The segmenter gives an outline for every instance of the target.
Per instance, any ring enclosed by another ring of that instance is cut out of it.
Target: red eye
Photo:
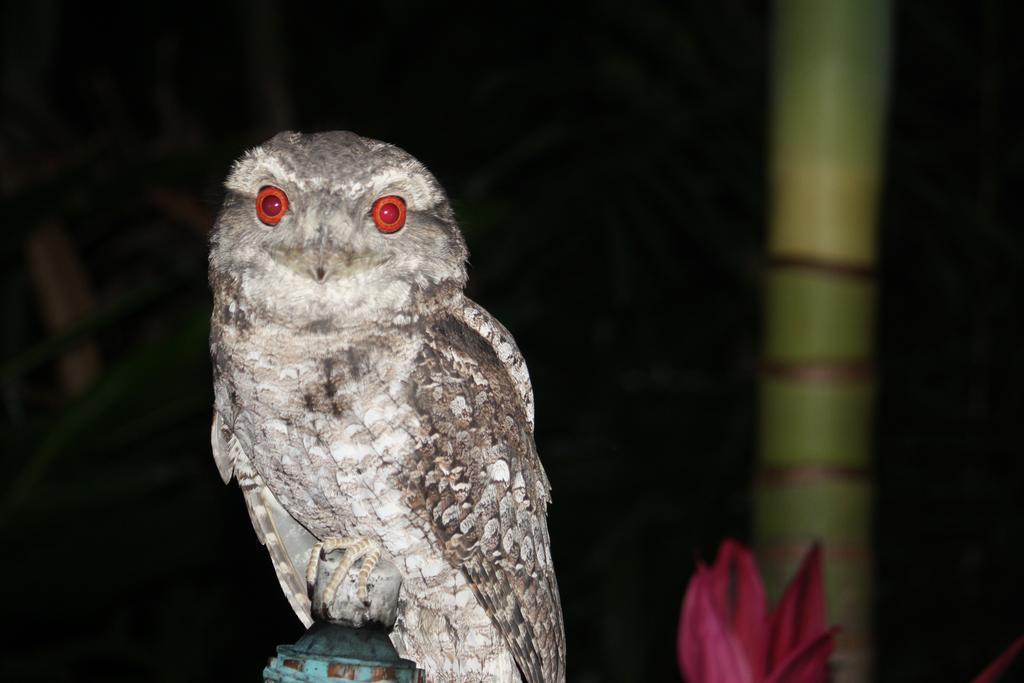
[[[405,222],[406,212],[406,203],[401,197],[390,195],[378,199],[374,204],[372,212],[374,221],[379,231],[388,234],[396,232],[402,228]]]
[[[256,199],[256,207],[257,215],[260,221],[268,225],[277,225],[287,211],[289,206],[289,202],[287,196],[283,190],[273,186],[266,186],[260,189]]]

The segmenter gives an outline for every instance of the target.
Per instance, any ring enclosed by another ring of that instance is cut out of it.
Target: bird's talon
[[[321,595],[321,611],[328,613],[336,598],[337,592],[345,578],[356,562],[361,560],[359,571],[356,577],[356,598],[365,605],[369,605],[368,579],[381,557],[381,550],[375,542],[365,538],[339,538],[323,540],[314,545],[307,568],[307,583],[312,597],[319,575],[319,565],[328,555],[336,550],[344,550],[344,555],[333,569],[329,573],[329,579]]]

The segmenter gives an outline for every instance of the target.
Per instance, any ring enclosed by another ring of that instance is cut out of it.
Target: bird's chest
[[[371,335],[354,338],[305,338],[262,334],[245,339],[221,340],[228,346],[221,381],[225,386],[225,408],[232,413],[233,431],[257,470],[285,508],[317,535],[356,534],[366,526],[385,529],[408,510],[394,482],[418,444],[419,424],[407,379],[420,342],[412,335]]]

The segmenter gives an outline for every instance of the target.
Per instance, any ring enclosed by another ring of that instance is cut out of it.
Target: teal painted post
[[[400,658],[385,630],[365,626],[359,629],[318,621],[293,645],[281,645],[264,670],[264,681],[268,683],[300,683],[327,682],[336,683],[382,681],[398,683],[425,683],[424,671],[417,668],[414,662]]]

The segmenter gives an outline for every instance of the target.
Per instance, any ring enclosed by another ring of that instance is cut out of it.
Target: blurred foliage
[[[767,11],[751,0],[710,3],[596,2],[529,10],[518,6],[244,2],[98,5],[49,1],[3,5],[0,193],[5,228],[0,383],[3,395],[0,531],[4,552],[4,615],[16,631],[5,639],[0,679],[188,680],[254,678],[274,646],[300,634],[235,488],[222,486],[209,455],[210,379],[207,352],[206,229],[221,198],[220,182],[234,156],[280,129],[348,129],[397,143],[431,167],[453,196],[472,253],[470,292],[515,332],[535,378],[539,447],[555,490],[550,521],[567,622],[571,681],[674,680],[674,625],[695,552],[708,557],[723,535],[746,537],[752,455],[764,182]],[[1008,94],[1023,65],[1010,33],[1021,10],[1003,1],[945,7],[909,0],[901,2],[884,226],[880,336],[879,492],[880,668],[883,681],[968,678],[1021,629],[1020,566],[1024,370],[1017,327],[1024,247],[1012,194],[1024,171],[1024,144]],[[96,309],[68,329],[48,329],[25,252],[32,233],[53,220],[68,234],[95,293]],[[99,346],[103,372],[85,392],[71,396],[60,386],[55,360],[82,342]]]

